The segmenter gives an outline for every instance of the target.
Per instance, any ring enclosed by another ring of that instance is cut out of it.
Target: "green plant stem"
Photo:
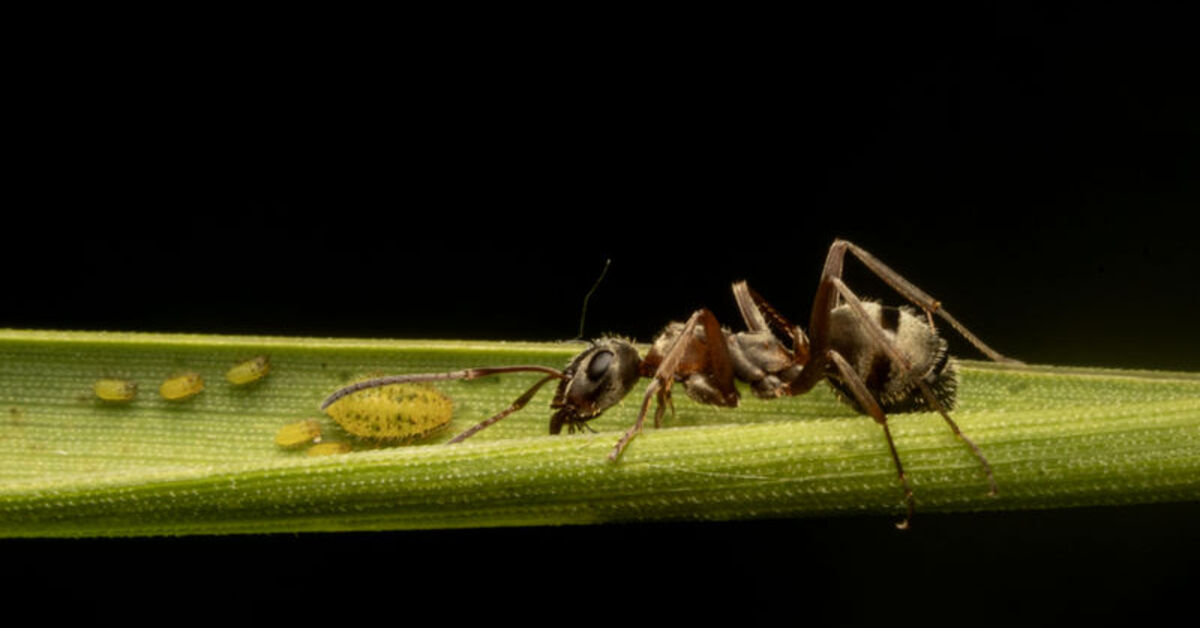
[[[569,524],[680,519],[730,519],[870,513],[900,517],[903,498],[882,432],[870,419],[853,413],[824,388],[802,397],[767,402],[744,395],[740,409],[703,407],[679,395],[663,429],[647,429],[615,464],[605,457],[618,437],[634,420],[640,395],[634,395],[593,423],[598,434],[545,436],[551,391],[543,390],[528,407],[459,445],[445,445],[453,435],[507,406],[537,378],[515,375],[438,386],[457,403],[451,429],[426,443],[314,458],[276,448],[272,437],[282,424],[320,416],[315,407],[326,394],[355,377],[373,373],[437,372],[482,365],[537,363],[560,367],[580,347],[570,344],[384,341],[0,330],[0,536],[101,536],[397,529]],[[936,414],[895,415],[890,423],[921,513],[1143,503],[1200,499],[1200,375],[963,363],[956,422],[988,455],[1001,493],[991,498],[979,463]],[[206,391],[184,403],[159,399],[156,386],[168,375],[194,369],[209,382]],[[236,389],[221,377],[231,364],[262,353],[271,355],[273,373],[261,382]],[[91,393],[91,382],[104,375],[133,379],[141,386],[137,398],[126,406],[99,402]]]

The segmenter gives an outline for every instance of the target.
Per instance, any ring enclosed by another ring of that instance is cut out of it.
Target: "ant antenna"
[[[611,263],[611,258],[608,258],[599,276],[585,295],[582,306],[578,335],[571,340],[582,340],[584,332],[584,323],[586,315],[587,307],[590,298],[597,289],[607,273],[609,267]]]

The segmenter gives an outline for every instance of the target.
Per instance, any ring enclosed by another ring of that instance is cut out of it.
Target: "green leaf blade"
[[[665,429],[647,428],[615,465],[606,456],[619,434],[634,421],[639,394],[593,422],[598,434],[546,436],[550,390],[542,390],[529,407],[457,446],[444,445],[451,436],[506,406],[534,381],[531,377],[509,376],[439,386],[457,404],[451,430],[424,443],[314,459],[274,446],[273,433],[285,423],[319,416],[315,407],[324,396],[353,377],[372,373],[437,372],[491,364],[537,363],[560,367],[579,346],[554,344],[375,341],[176,335],[0,331],[0,536],[104,536],[399,529],[578,524],[624,521],[810,516],[849,513],[902,514],[901,494],[882,433],[870,419],[853,413],[823,387],[804,397],[766,402],[745,395],[740,409],[704,407],[678,395],[676,417],[667,416]],[[955,419],[991,460],[1001,495],[991,498],[977,460],[935,414],[894,415],[890,423],[916,495],[918,515],[925,512],[1109,505],[1200,499],[1200,376],[1185,374],[964,363]],[[209,387],[193,400],[172,403],[157,397],[157,383],[180,368],[201,371]],[[236,389],[221,379],[226,367],[259,353],[270,354],[274,370],[266,380]],[[91,382],[105,375],[138,380],[139,396],[127,406],[99,402],[90,392]]]

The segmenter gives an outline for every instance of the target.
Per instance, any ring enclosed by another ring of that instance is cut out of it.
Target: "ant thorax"
[[[756,397],[770,399],[785,395],[788,382],[793,381],[803,367],[795,363],[793,353],[770,331],[751,332],[747,331],[734,333],[727,328],[721,328],[734,378],[749,383]],[[711,365],[706,364],[708,339],[704,328],[698,327],[692,332],[696,341],[686,348],[681,361],[699,372],[676,376],[677,381],[683,383],[688,396],[701,403],[735,406],[737,401],[726,400],[711,380]],[[672,322],[657,337],[643,365],[644,375],[650,377],[658,366],[663,356],[675,343],[684,327],[684,323]]]
[[[954,408],[957,377],[955,365],[947,350],[947,343],[924,319],[908,307],[885,306],[875,302],[863,301],[861,305],[871,319],[878,322],[884,333],[911,365],[911,370],[898,365],[872,338],[850,306],[842,304],[830,311],[829,336],[832,348],[842,355],[877,399],[885,412],[907,412],[933,409],[918,386],[917,378],[925,382],[946,410]],[[836,372],[831,369],[829,380],[843,401],[861,411],[859,405]]]
[[[673,378],[682,384],[687,395],[692,399],[700,403],[724,406],[737,406],[737,399],[728,400],[713,378],[707,335],[702,327],[698,327],[693,330],[691,339],[681,346],[682,352],[679,357],[679,363],[687,367],[676,370]],[[672,322],[656,337],[641,367],[643,376],[650,377],[658,370],[665,356],[676,344],[685,327],[684,323]]]
[[[771,331],[750,332],[727,333],[730,356],[737,378],[750,384],[753,393],[759,398],[770,399],[786,395],[789,383],[795,380],[804,366],[796,363],[794,356]]]

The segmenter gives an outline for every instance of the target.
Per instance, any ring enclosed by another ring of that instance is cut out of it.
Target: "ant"
[[[861,413],[870,415],[883,429],[905,498],[907,517],[896,526],[906,529],[914,511],[913,494],[889,429],[887,413],[936,410],[979,461],[993,496],[998,492],[991,467],[979,447],[964,434],[948,413],[956,401],[957,373],[944,340],[934,326],[935,313],[993,361],[1018,363],[989,348],[942,308],[941,304],[860,247],[840,238],[829,249],[813,304],[808,334],[786,319],[743,281],[731,286],[747,331],[733,332],[722,328],[710,310],[701,307],[685,323],[673,322],[656,338],[644,360],[630,341],[616,336],[597,339],[562,370],[537,365],[472,368],[448,373],[397,375],[362,381],[337,390],[322,403],[321,410],[354,391],[396,383],[479,378],[503,373],[538,372],[544,375],[507,408],[451,439],[458,443],[524,407],[544,384],[558,379],[549,426],[550,433],[575,432],[626,396],[641,377],[649,378],[636,423],[620,438],[608,456],[615,462],[644,425],[652,399],[657,399],[654,423],[659,428],[665,407],[671,404],[671,388],[677,381],[695,402],[733,408],[740,402],[735,380],[746,382],[755,396],[765,399],[805,394],[825,379],[845,402]],[[841,279],[846,252],[925,313],[923,318],[908,307],[887,306],[859,299]],[[789,338],[789,347],[779,337]]]

